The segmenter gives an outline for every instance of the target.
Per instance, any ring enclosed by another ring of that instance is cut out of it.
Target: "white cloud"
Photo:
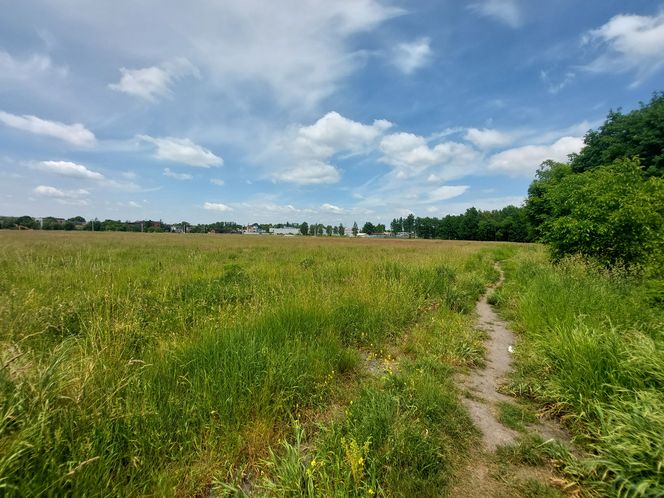
[[[54,65],[50,57],[40,54],[33,54],[26,58],[20,59],[14,57],[4,50],[0,50],[0,81],[12,81],[16,82],[23,81],[29,81],[37,77],[49,74],[50,75],[54,74],[58,76],[63,77],[67,75],[67,68]]]
[[[424,37],[409,43],[400,43],[394,48],[392,56],[392,62],[405,74],[411,74],[421,67],[422,67],[430,61],[433,53],[430,47],[430,38]]]
[[[273,178],[279,181],[301,184],[323,184],[336,183],[340,178],[339,170],[328,161],[336,154],[343,153],[359,154],[370,152],[375,146],[377,141],[392,124],[388,121],[380,119],[369,125],[354,121],[344,117],[333,111],[326,114],[311,125],[299,127],[296,131],[294,137],[290,136],[287,140],[293,141],[286,146],[292,160],[295,165],[274,173]]]
[[[233,208],[225,204],[221,203],[209,202],[205,202],[203,206],[204,209],[209,210],[215,211],[226,212],[233,211]]]
[[[87,129],[80,123],[69,125],[59,122],[46,120],[30,115],[14,115],[0,110],[0,121],[8,126],[35,134],[53,137],[62,140],[79,147],[91,147],[96,143],[96,139],[93,133]]]
[[[249,87],[260,90],[266,99],[276,103],[280,109],[312,109],[337,89],[338,83],[363,64],[364,55],[356,50],[355,42],[357,35],[371,31],[388,19],[401,14],[404,10],[387,5],[382,0],[323,0],[266,2],[262,0],[197,1],[195,8],[186,8],[179,2],[116,0],[96,9],[90,9],[87,0],[44,0],[46,7],[41,15],[49,18],[61,30],[70,30],[80,41],[90,44],[92,53],[114,51],[115,60],[161,60],[167,54],[177,54],[187,58],[203,72],[217,95],[226,94],[233,103],[250,103],[255,93],[247,91]]]
[[[51,186],[39,185],[33,189],[33,192],[39,196],[53,199],[62,204],[77,205],[82,206],[90,204],[84,197],[86,197],[90,194],[86,189],[68,190],[62,190]]]
[[[523,16],[520,8],[516,0],[485,0],[481,2],[472,4],[468,8],[479,14],[487,17],[491,17],[513,28],[519,28],[523,23]]]
[[[549,93],[556,94],[573,82],[576,76],[575,72],[568,71],[564,74],[563,78],[556,83],[553,82],[549,75],[549,72],[541,69],[540,74],[540,78],[542,82],[546,84]]]
[[[332,204],[326,203],[325,203],[320,206],[320,210],[324,212],[339,214],[345,213],[344,209]]]
[[[633,85],[637,85],[664,67],[664,11],[654,16],[626,15],[617,15],[610,19],[607,23],[584,36],[583,40],[584,44],[595,44],[604,50],[594,61],[584,68],[590,71],[597,72],[622,72],[635,71],[636,79]]]
[[[141,203],[134,201],[130,201],[126,204],[130,207],[135,208],[141,208],[143,207]]]
[[[477,151],[467,145],[455,142],[446,142],[438,144],[430,148],[425,138],[411,133],[396,133],[384,137],[379,146],[383,154],[382,161],[395,167],[397,178],[406,178],[417,175],[430,168],[435,167],[435,174],[438,179],[447,180],[461,177],[470,174],[479,166],[478,162],[480,157]]]
[[[161,98],[172,96],[172,85],[179,79],[189,75],[193,76],[200,77],[198,69],[185,58],[179,58],[158,66],[154,66],[138,69],[119,68],[122,75],[121,80],[117,83],[108,85],[111,89],[151,101],[155,101]]]
[[[193,177],[191,174],[183,173],[178,173],[173,171],[169,168],[165,168],[163,172],[164,176],[165,176],[181,181],[185,181],[193,179]]]
[[[489,149],[504,146],[512,142],[513,138],[511,135],[494,129],[486,129],[469,128],[466,132],[465,139],[469,141],[481,149]]]
[[[154,144],[157,148],[155,156],[158,159],[171,161],[189,165],[189,166],[206,168],[223,165],[223,159],[205,148],[196,144],[189,139],[176,138],[172,137],[156,138],[140,134],[137,138],[143,141]]]
[[[393,125],[387,120],[375,120],[370,126],[348,119],[333,111],[326,114],[312,125],[299,128],[294,144],[294,154],[300,157],[326,159],[341,151],[348,151],[356,153],[361,152],[374,143],[379,136]]]
[[[461,185],[459,186],[442,186],[435,189],[429,193],[429,197],[432,202],[441,201],[457,197],[465,193],[470,187],[465,185]]]
[[[223,186],[225,183],[223,179],[216,178],[212,178],[211,180],[210,178],[210,183],[211,183],[218,186]]]
[[[34,166],[36,169],[57,174],[63,176],[84,179],[96,180],[100,181],[105,179],[104,175],[98,172],[93,171],[82,165],[76,163],[65,161],[41,161]]]
[[[294,167],[277,173],[274,176],[276,180],[286,182],[302,185],[327,184],[337,183],[340,179],[340,173],[334,166],[320,161],[313,160],[301,163]]]
[[[566,161],[569,154],[575,153],[579,152],[584,145],[582,137],[578,137],[567,136],[561,138],[549,145],[529,145],[506,150],[492,156],[489,161],[488,166],[489,171],[504,173],[514,176],[532,176],[543,161],[550,159],[556,161]]]

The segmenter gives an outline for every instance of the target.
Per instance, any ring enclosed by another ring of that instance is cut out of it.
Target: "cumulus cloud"
[[[619,15],[615,16],[602,26],[587,33],[583,39],[583,43],[598,46],[602,52],[597,58],[584,68],[593,72],[626,72],[631,71],[636,73],[636,79],[633,84],[637,85],[664,67],[664,11],[654,16],[628,15]]]
[[[289,152],[295,165],[285,170],[276,172],[273,176],[276,180],[304,185],[309,184],[315,184],[336,183],[340,178],[339,172],[335,166],[329,163],[330,159],[338,153],[349,153],[353,154],[366,153],[372,150],[383,133],[392,126],[391,122],[382,119],[376,120],[371,124],[365,124],[351,120],[334,111],[326,114],[310,126],[302,126],[297,129],[294,137],[288,147]]]
[[[427,143],[426,138],[410,133],[403,132],[385,136],[380,143],[380,149],[383,154],[381,160],[394,167],[398,178],[406,178],[417,175],[430,168],[435,167],[437,178],[447,180],[461,177],[470,174],[477,168],[480,157],[479,153],[470,146],[455,142],[444,142],[431,147]]]
[[[62,190],[55,187],[43,185],[39,185],[33,189],[33,192],[39,196],[53,199],[62,204],[79,205],[87,205],[88,201],[84,197],[88,196],[89,192],[85,189],[67,190]]]
[[[484,129],[470,128],[466,131],[465,138],[466,140],[472,143],[481,149],[489,149],[504,146],[510,143],[513,139],[512,135],[493,129]]]
[[[195,167],[208,168],[212,166],[219,166],[223,165],[223,159],[202,146],[196,144],[189,139],[185,138],[176,138],[172,137],[156,138],[145,135],[139,135],[137,139],[154,144],[156,148],[155,158],[162,160],[166,160],[180,163]]]
[[[326,114],[312,125],[300,127],[294,143],[294,151],[297,156],[311,158],[326,159],[341,151],[361,152],[373,144],[378,137],[393,125],[390,122],[382,119],[376,120],[370,125],[363,124],[344,117],[334,111]]]
[[[341,176],[337,168],[321,161],[311,160],[313,161],[303,162],[292,168],[279,172],[275,174],[275,180],[302,185],[329,184],[335,183],[339,181]]]
[[[85,166],[76,163],[65,161],[42,161],[34,165],[35,169],[56,174],[62,176],[83,179],[87,179],[100,181],[105,179],[104,175],[98,172],[90,170]]]
[[[496,154],[489,159],[488,170],[498,173],[504,173],[513,176],[532,176],[542,162],[549,159],[556,161],[566,161],[569,154],[578,153],[584,145],[582,137],[578,137],[567,136],[561,138],[549,145],[530,145],[509,149]]]
[[[90,147],[96,144],[96,140],[95,135],[81,124],[77,123],[70,125],[55,121],[49,121],[30,115],[14,115],[0,110],[0,121],[6,125],[20,130],[39,135],[54,137],[79,147]]]
[[[154,102],[160,98],[168,97],[172,95],[172,86],[179,79],[189,76],[200,77],[200,73],[196,67],[185,58],[179,58],[157,66],[135,69],[119,68],[122,75],[120,82],[108,85],[111,89]]]
[[[227,205],[222,203],[212,202],[205,202],[203,206],[204,209],[209,210],[222,212],[226,212],[233,211],[233,208]]]
[[[165,168],[163,172],[164,176],[165,176],[181,181],[193,180],[193,176],[191,174],[183,173],[178,173],[173,171],[169,168]]]
[[[430,47],[430,39],[426,37],[407,43],[399,43],[394,49],[392,55],[392,61],[400,71],[408,75],[427,64],[431,60],[433,52]]]
[[[493,18],[513,28],[518,28],[524,23],[523,15],[519,6],[516,0],[484,0],[484,1],[470,5],[469,9],[480,15]]]

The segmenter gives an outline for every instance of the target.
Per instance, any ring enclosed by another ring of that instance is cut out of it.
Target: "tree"
[[[358,226],[356,222],[355,221],[352,227],[352,233],[353,237],[356,237],[359,231]]]
[[[595,259],[606,266],[621,264],[628,265],[661,261],[664,243],[664,180],[656,177],[647,178],[642,171],[639,160],[635,158],[618,160],[611,165],[580,173],[566,176],[543,196],[551,209],[551,215],[542,226],[542,239],[549,244],[554,259],[570,254],[581,254]]]
[[[571,166],[574,172],[578,173],[610,164],[617,159],[625,157],[639,157],[641,166],[647,176],[664,177],[664,92],[654,93],[651,101],[647,104],[640,103],[640,108],[626,114],[622,114],[620,109],[616,111],[610,111],[604,124],[597,130],[590,130],[584,137],[585,146],[578,155],[573,155],[571,159]]]
[[[572,169],[568,164],[547,160],[542,163],[536,173],[536,177],[529,187],[528,192],[528,196],[525,205],[525,211],[526,217],[531,226],[534,233],[534,238],[540,238],[542,234],[540,227],[552,217],[553,213],[553,209],[548,193],[550,190],[554,189],[561,180],[572,173]]]
[[[462,240],[478,240],[478,234],[480,215],[478,211],[475,207],[472,207],[467,209],[463,217],[462,218],[459,235]]]
[[[327,236],[332,236],[333,232],[333,227],[331,225],[327,225],[325,229]]]
[[[369,235],[373,234],[376,230],[375,226],[370,222],[366,222],[363,227],[362,232],[368,235]]]
[[[415,217],[411,212],[405,220],[403,220],[403,230],[409,233],[409,234],[414,232],[415,230]]]
[[[307,235],[309,234],[309,227],[307,222],[303,222],[300,226],[300,230],[301,234],[306,236]]]
[[[340,223],[338,228],[338,232],[340,236],[345,236],[345,232],[346,230],[344,226]]]

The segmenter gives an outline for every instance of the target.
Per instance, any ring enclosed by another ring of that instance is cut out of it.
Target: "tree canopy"
[[[548,243],[555,258],[576,253],[591,257],[608,266],[619,264],[649,263],[658,258],[664,241],[664,182],[658,178],[647,178],[642,171],[639,160],[624,158],[604,167],[578,174],[567,175],[556,183],[555,188],[546,189],[542,199],[550,208],[549,216],[542,225],[543,241]]]
[[[610,111],[604,124],[597,130],[592,130],[587,133],[584,139],[585,146],[579,154],[572,156],[571,167],[574,172],[579,173],[602,166],[610,164],[617,159],[625,157],[639,157],[642,167],[647,176],[664,177],[664,92],[656,92],[648,104],[641,103],[640,108],[626,114],[622,114],[621,110]]]

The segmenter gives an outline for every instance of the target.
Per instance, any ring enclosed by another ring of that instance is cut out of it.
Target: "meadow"
[[[0,232],[0,491],[9,496],[137,496],[237,495],[440,495],[450,486],[477,434],[460,404],[452,379],[453,369],[482,363],[482,339],[473,329],[474,302],[497,275],[493,265],[496,255],[517,247],[465,242],[151,234],[7,232]]]
[[[573,257],[551,264],[544,246],[506,243],[188,234],[72,233],[0,231],[0,493],[9,496],[435,496],[451,494],[477,456],[480,436],[462,405],[455,374],[484,364],[484,336],[475,329],[474,303],[498,274],[494,263],[499,260],[507,279],[490,299],[517,332],[514,371],[504,388],[520,403],[500,406],[500,422],[524,433],[523,440],[496,452],[493,478],[511,484],[511,496],[561,496],[560,491],[533,481],[519,483],[505,465],[555,466],[561,481],[586,496],[661,496],[664,485],[664,314],[658,294],[637,274],[605,269]],[[578,448],[574,454],[527,435],[527,427],[540,413],[554,417],[568,429]]]

